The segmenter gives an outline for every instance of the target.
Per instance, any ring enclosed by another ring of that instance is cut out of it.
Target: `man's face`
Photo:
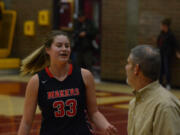
[[[135,78],[134,69],[134,65],[132,61],[132,60],[131,56],[132,57],[130,54],[127,60],[127,63],[125,67],[127,79],[126,78],[127,84],[130,84],[128,85],[133,86]]]

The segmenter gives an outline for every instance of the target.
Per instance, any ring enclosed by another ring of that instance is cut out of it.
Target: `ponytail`
[[[41,70],[47,66],[49,65],[49,56],[46,54],[45,47],[44,45],[34,51],[33,53],[28,56],[24,59],[23,59],[21,68],[20,69],[22,75],[31,74],[33,74]]]

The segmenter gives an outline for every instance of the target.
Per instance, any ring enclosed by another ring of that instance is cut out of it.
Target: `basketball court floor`
[[[15,75],[11,75],[13,76],[7,75],[9,76],[1,76],[0,79],[0,135],[16,135],[19,126],[23,111],[24,98],[25,90],[27,82],[29,79],[29,77],[22,77]],[[127,128],[128,104],[131,99],[132,99],[133,95],[131,94],[132,90],[130,87],[124,84],[115,83],[101,82],[97,82],[96,85],[96,92],[99,109],[113,125],[115,125],[120,135],[127,135]],[[31,135],[38,135],[39,133],[40,125],[41,121],[41,117],[39,109],[37,109],[35,118],[31,131]],[[180,100],[180,90],[172,90],[172,91]],[[96,129],[95,128],[96,135],[102,135],[102,133]]]

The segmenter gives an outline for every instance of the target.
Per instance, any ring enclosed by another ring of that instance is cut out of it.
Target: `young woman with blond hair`
[[[86,114],[86,109],[90,120],[101,130],[107,135],[115,135],[117,132],[116,128],[108,122],[104,116],[98,111],[96,100],[94,80],[92,74],[88,70],[76,67],[69,63],[69,59],[71,51],[70,41],[66,33],[59,31],[53,31],[47,39],[44,45],[39,48],[24,60],[22,65],[21,70],[23,74],[34,74],[28,83],[26,91],[25,101],[24,108],[24,112],[21,123],[19,128],[18,135],[28,135],[30,131],[37,105],[39,105],[39,107],[42,112],[42,120],[40,132],[40,135],[92,135],[87,121]]]

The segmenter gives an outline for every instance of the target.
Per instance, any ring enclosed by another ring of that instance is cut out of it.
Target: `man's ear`
[[[137,75],[138,75],[140,71],[140,67],[139,64],[136,64],[134,67],[134,74]]]

